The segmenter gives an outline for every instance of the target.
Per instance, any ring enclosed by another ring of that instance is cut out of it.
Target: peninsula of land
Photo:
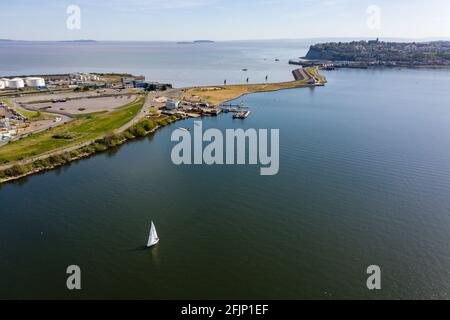
[[[119,146],[129,140],[148,135],[160,128],[181,119],[189,117],[217,116],[223,111],[222,104],[247,94],[296,88],[325,85],[326,80],[315,67],[294,70],[295,81],[288,82],[180,88],[174,88],[170,85],[146,81],[144,77],[125,74],[92,74],[80,73],[65,75],[44,75],[28,77],[24,81],[20,78],[3,78],[4,89],[0,91],[0,183],[15,180],[36,173],[52,169],[82,158]],[[33,87],[34,83],[40,86]]]

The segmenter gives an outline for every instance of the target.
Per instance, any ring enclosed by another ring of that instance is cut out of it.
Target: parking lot
[[[76,115],[81,114],[91,113],[105,111],[110,111],[117,108],[127,104],[135,100],[136,96],[129,95],[120,96],[102,97],[97,98],[95,97],[71,100],[67,100],[66,102],[59,102],[55,103],[49,102],[33,104],[29,104],[28,106],[36,110],[40,110],[49,112],[56,111],[60,111]]]

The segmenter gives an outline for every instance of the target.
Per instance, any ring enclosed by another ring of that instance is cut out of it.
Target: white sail
[[[151,232],[153,235],[154,240],[159,240],[155,226],[153,222],[151,224]]]
[[[153,220],[151,223],[150,233],[147,247],[151,247],[155,245],[159,242],[159,240],[154,223],[153,224]]]

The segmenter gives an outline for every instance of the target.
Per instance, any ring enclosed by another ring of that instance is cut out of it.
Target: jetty
[[[239,108],[243,108],[244,107],[244,103],[242,102],[238,104],[226,103],[221,105],[221,107]]]
[[[202,115],[209,116],[218,116],[222,111],[222,109],[218,108],[203,108],[202,111]]]
[[[233,113],[237,113],[245,111],[249,110],[248,109],[248,107],[245,107],[244,103],[242,102],[238,104],[226,103],[228,104],[222,104],[220,107],[221,110],[226,113],[232,112]]]

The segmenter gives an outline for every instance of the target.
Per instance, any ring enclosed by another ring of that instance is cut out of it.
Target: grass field
[[[56,116],[51,114],[39,112],[29,111],[22,110],[18,110],[16,109],[17,112],[23,116],[30,120],[39,120],[52,119],[56,118]]]
[[[115,111],[84,115],[79,117],[73,121],[37,134],[33,134],[25,138],[10,143],[4,146],[0,147],[0,164],[13,162],[51,153],[56,150],[73,146],[83,143],[102,136],[119,128],[134,118],[142,108],[144,103],[144,97],[132,102]]]
[[[317,67],[306,67],[305,70],[314,78],[318,81],[324,84],[325,83],[327,82],[326,77],[322,76],[319,72],[319,68]]]
[[[0,99],[0,103],[1,102],[10,107],[11,107],[11,103],[8,101],[4,99]]]

